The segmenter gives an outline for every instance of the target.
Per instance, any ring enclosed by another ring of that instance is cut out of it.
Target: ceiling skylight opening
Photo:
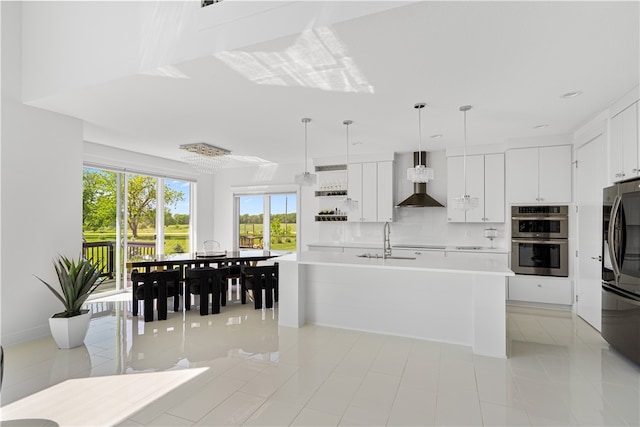
[[[214,54],[215,57],[237,72],[256,84],[282,86],[300,86],[328,91],[347,92],[374,93],[374,88],[367,80],[353,59],[348,54],[348,49],[331,28],[327,27],[321,27],[304,31],[293,44],[283,51],[265,52],[229,51]]]

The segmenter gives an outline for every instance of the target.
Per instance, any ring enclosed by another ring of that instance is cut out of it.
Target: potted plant
[[[40,278],[36,276],[41,282],[45,284],[64,305],[65,310],[55,314],[49,319],[50,328],[53,337],[59,348],[68,349],[82,345],[89,327],[90,315],[89,310],[81,309],[87,299],[103,281],[100,277],[101,271],[98,264],[79,256],[77,260],[60,255],[54,262],[55,269],[57,274],[61,292]]]

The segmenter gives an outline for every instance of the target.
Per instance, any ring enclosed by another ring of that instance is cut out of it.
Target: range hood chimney
[[[398,204],[396,207],[445,207],[442,204],[427,194],[426,183],[414,183],[414,193],[410,196]],[[420,152],[413,152],[414,166],[420,164],[420,158],[422,159],[422,164],[426,166],[426,151],[421,151],[422,155],[420,156]]]

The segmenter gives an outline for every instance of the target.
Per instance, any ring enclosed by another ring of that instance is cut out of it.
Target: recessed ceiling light
[[[566,99],[576,97],[582,94],[582,91],[569,91],[571,92],[564,93],[561,97]]]
[[[549,126],[548,124],[541,124],[533,126],[533,129],[540,129],[545,128]]]
[[[443,134],[435,134],[430,136],[431,139],[435,139],[443,137]]]

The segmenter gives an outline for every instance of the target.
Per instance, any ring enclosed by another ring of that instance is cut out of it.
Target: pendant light
[[[311,186],[317,183],[317,175],[312,173],[308,172],[307,163],[307,124],[312,120],[309,118],[302,118],[301,120],[304,124],[305,134],[304,132],[305,138],[304,136],[305,144],[305,169],[304,173],[299,174],[295,176],[295,182],[302,186]]]
[[[349,195],[348,174],[349,160],[349,126],[354,122],[351,120],[344,120],[343,123],[346,127],[346,160],[347,176],[346,181],[347,197],[342,203],[343,208],[347,211],[353,211],[358,209],[358,201],[350,198]]]
[[[434,170],[425,166],[426,160],[422,159],[421,140],[421,111],[426,105],[426,103],[417,103],[413,106],[418,112],[419,145],[418,154],[418,164],[413,167],[407,169],[407,179],[415,183],[426,183],[430,180],[434,180]]]
[[[476,197],[471,197],[467,192],[467,178],[466,174],[467,170],[466,165],[467,132],[467,126],[466,117],[467,111],[473,108],[469,105],[464,105],[458,109],[463,112],[464,116],[464,141],[463,162],[464,184],[464,194],[460,197],[454,199],[456,209],[467,211],[478,207],[479,203],[479,199]]]

